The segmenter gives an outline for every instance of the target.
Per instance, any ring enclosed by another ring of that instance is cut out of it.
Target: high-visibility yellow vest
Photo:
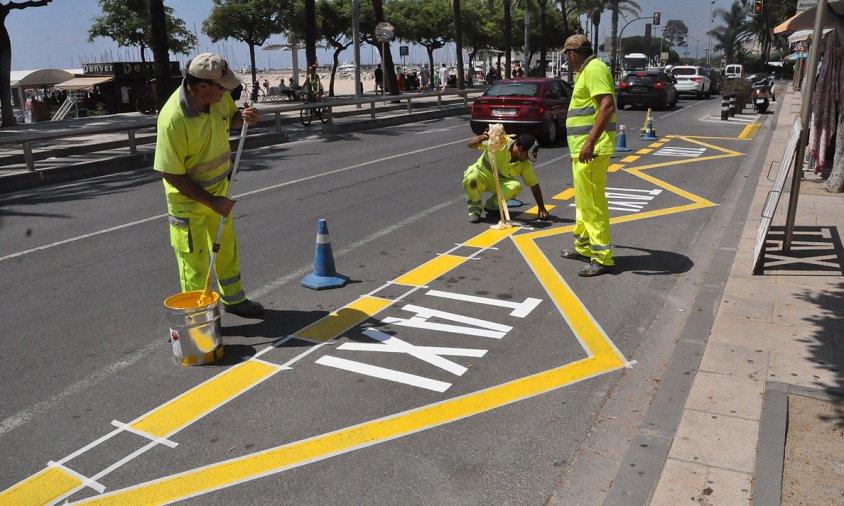
[[[575,80],[573,94],[568,111],[566,122],[568,144],[570,152],[573,156],[579,153],[597,119],[599,105],[595,98],[596,96],[609,94],[614,96],[614,83],[610,71],[604,63],[591,55],[584,63]],[[616,117],[614,113],[605,129],[596,142],[594,151],[595,155],[610,155],[614,154],[616,121]]]
[[[229,182],[227,178],[231,165],[231,151],[229,141],[229,129],[232,118],[237,112],[237,106],[227,91],[220,101],[211,105],[208,114],[194,110],[188,98],[185,82],[174,92],[161,110],[157,122],[157,140],[154,161],[154,169],[161,172],[176,174],[187,174],[201,187],[213,195],[220,196],[225,195]],[[164,186],[168,204],[171,209],[186,209],[198,204],[184,195],[164,180]]]

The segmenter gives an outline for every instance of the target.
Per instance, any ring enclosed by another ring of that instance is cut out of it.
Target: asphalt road
[[[628,146],[653,150],[634,160],[617,155],[609,181],[616,266],[615,273],[588,280],[575,276],[580,263],[559,258],[559,249],[570,246],[574,212],[568,149],[561,145],[542,148],[536,172],[553,219],[490,240],[489,223],[467,223],[461,173],[480,153],[467,149],[468,119],[464,116],[325,138],[295,127],[290,143],[245,152],[233,191],[242,274],[247,292],[268,309],[263,321],[223,315],[225,358],[204,367],[185,367],[174,364],[162,301],[179,290],[176,267],[169,245],[162,186],[153,171],[121,174],[4,196],[0,201],[0,282],[4,295],[0,311],[0,491],[16,485],[32,501],[93,499],[103,489],[118,504],[182,500],[198,504],[543,504],[562,489],[571,497],[596,500],[605,490],[579,490],[566,480],[591,464],[584,452],[610,398],[622,390],[646,408],[668,359],[674,329],[654,326],[670,312],[694,311],[694,298],[722,228],[713,221],[741,167],[760,140],[751,124],[771,115],[717,122],[720,100],[682,100],[675,110],[655,113],[659,146],[638,139],[645,110],[619,111],[618,123],[628,125]],[[316,292],[298,285],[312,269],[317,220],[327,218],[337,270],[353,279],[346,288]],[[612,418],[622,432],[634,430],[643,412],[631,412],[628,419]],[[662,337],[670,346],[652,355],[645,343]],[[526,188],[514,215],[534,205]],[[323,323],[338,320],[349,324],[328,333]],[[600,472],[612,479],[619,460]],[[354,309],[326,319],[327,314],[352,304]],[[375,302],[378,310],[360,310],[361,302]],[[147,433],[118,428],[146,424]],[[637,368],[654,372],[649,378],[634,374]],[[678,292],[688,300],[665,300]],[[148,422],[159,412],[162,426]]]

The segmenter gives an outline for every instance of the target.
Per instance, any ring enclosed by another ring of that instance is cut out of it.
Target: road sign
[[[394,38],[395,34],[395,28],[391,23],[384,21],[377,23],[375,30],[375,35],[376,39],[380,42],[389,42]]]
[[[409,54],[409,46],[401,46],[399,47],[400,51],[400,56],[408,56]]]
[[[669,56],[669,52],[663,52],[661,53],[660,54],[660,60],[664,61],[668,60]]]
[[[798,12],[812,8],[817,6],[817,0],[797,0],[797,6],[796,10]]]

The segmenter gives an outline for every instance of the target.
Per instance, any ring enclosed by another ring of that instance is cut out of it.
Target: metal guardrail
[[[20,129],[0,132],[0,145],[22,145],[27,171],[36,171],[32,148],[34,142],[99,134],[127,132],[130,154],[137,154],[136,131],[155,127],[158,116],[122,115],[118,116],[99,117],[82,123],[68,121],[49,129]],[[436,96],[438,109],[443,109],[443,99],[452,96],[462,97],[464,105],[468,106],[471,95],[481,94],[485,89],[470,89],[439,93],[392,95],[381,95],[374,97],[340,99],[326,98],[319,102],[303,102],[292,101],[282,104],[262,102],[256,105],[262,114],[271,113],[275,115],[275,128],[281,132],[281,116],[285,113],[318,108],[327,108],[328,126],[333,126],[333,109],[340,107],[369,105],[368,112],[371,119],[376,119],[376,103],[386,103],[405,102],[407,115],[413,112],[412,101],[429,101]],[[361,109],[361,115],[366,113]]]

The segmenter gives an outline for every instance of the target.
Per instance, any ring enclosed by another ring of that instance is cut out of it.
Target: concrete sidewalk
[[[841,504],[844,487],[844,437],[841,432],[844,416],[841,401],[844,394],[844,279],[841,266],[844,259],[838,230],[844,228],[844,195],[824,192],[821,179],[808,173],[801,185],[796,217],[797,228],[790,256],[778,253],[789,200],[790,175],[769,235],[765,269],[763,275],[752,275],[754,248],[762,209],[779,165],[767,174],[772,161],[781,161],[794,118],[799,116],[800,97],[790,93],[783,93],[773,136],[718,310],[678,428],[651,500],[652,505],[670,505],[695,503],[725,505],[790,503],[784,499],[793,495],[798,504]],[[817,431],[814,452],[809,458],[787,453],[786,446],[795,434],[789,433],[789,403],[796,396],[815,398],[827,406],[834,416],[808,413],[804,418],[810,427],[831,426]],[[783,481],[784,472],[788,477],[790,460],[811,458],[812,470]]]

